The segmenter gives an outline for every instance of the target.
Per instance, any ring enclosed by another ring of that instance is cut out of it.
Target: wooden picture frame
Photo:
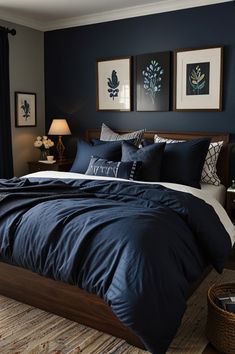
[[[15,93],[15,126],[18,127],[35,127],[37,123],[36,116],[36,93],[16,92]]]
[[[97,111],[131,111],[131,66],[132,58],[128,56],[129,57],[121,57],[109,59],[101,59],[97,60],[97,94],[96,103]]]
[[[166,52],[161,52],[145,54],[138,55],[136,58],[136,97],[137,95],[136,104],[136,111],[169,111],[170,83],[170,52],[168,51]]]
[[[192,49],[178,49],[174,51],[174,84],[173,107],[174,111],[222,111],[222,94],[223,72],[223,49],[222,45],[217,47],[212,47]]]

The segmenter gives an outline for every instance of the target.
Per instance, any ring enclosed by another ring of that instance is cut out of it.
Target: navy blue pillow
[[[123,141],[122,146],[122,161],[129,161],[138,160],[142,161],[142,167],[138,176],[138,180],[145,181],[155,182],[160,181],[160,175],[162,159],[165,143],[160,143],[152,144],[148,146],[140,148],[140,149],[133,145]]]
[[[200,183],[202,170],[208,150],[211,139],[205,138],[186,141],[188,142],[170,143],[166,144],[163,156],[162,166],[161,173],[161,181],[165,182],[169,182],[182,184],[191,186],[196,188],[200,188]]]
[[[83,140],[79,140],[77,144],[77,153],[72,166],[70,170],[71,172],[84,173],[85,173],[88,167],[91,157],[92,156],[98,156],[98,157],[114,161],[120,161],[121,157],[121,146],[119,142],[111,142],[98,145],[94,146],[88,143]]]
[[[141,161],[121,162],[117,162],[109,161],[105,159],[102,159],[98,157],[92,157],[89,164],[88,168],[86,172],[86,175],[90,175],[101,176],[111,177],[127,179],[131,180],[136,179],[136,175],[137,176],[142,163]]]
[[[153,140],[143,139],[141,143],[143,147],[148,146],[154,144]]]

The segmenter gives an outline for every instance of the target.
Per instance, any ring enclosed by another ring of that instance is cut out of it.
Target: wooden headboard
[[[229,134],[225,133],[220,133],[198,132],[179,132],[157,131],[146,131],[143,138],[153,141],[154,135],[156,134],[163,138],[179,140],[191,140],[193,139],[209,137],[212,142],[221,141],[225,142],[221,150],[217,164],[217,172],[222,184],[228,187],[231,181],[230,180],[229,169],[230,171],[230,156],[231,150],[234,146],[234,144],[229,144]],[[86,131],[86,137],[88,141],[93,138],[99,139],[100,135],[100,129],[90,129]],[[116,131],[120,134],[124,134],[132,131]]]

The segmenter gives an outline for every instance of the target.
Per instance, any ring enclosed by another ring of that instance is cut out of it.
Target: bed
[[[42,309],[62,316],[124,339],[128,342],[142,349],[146,348],[153,353],[163,353],[166,344],[160,345],[158,350],[148,339],[141,340],[144,336],[139,335],[138,329],[134,330],[132,324],[129,326],[124,325],[118,318],[107,304],[101,297],[64,282],[54,280],[49,277],[39,275],[32,271],[9,263],[10,262],[1,258],[0,267],[0,293],[6,296]],[[231,146],[228,143],[230,137],[226,134],[192,133],[178,133],[158,132],[162,137],[188,140],[203,137],[209,137],[214,141],[224,141],[217,165],[218,174],[224,187],[228,185],[229,177],[228,171],[230,150]],[[103,178],[103,182],[97,187],[95,180],[91,178],[89,181],[81,182],[73,182],[80,188],[82,184],[83,191],[88,192],[105,194],[111,185],[115,189],[120,188],[117,181],[109,182]],[[99,137],[99,130],[90,130],[86,133],[88,139]],[[225,242],[226,253],[228,253],[231,247],[231,239]],[[146,132],[145,137],[151,140],[156,132]],[[217,199],[224,200],[224,188],[222,188]],[[145,193],[145,184],[139,183],[141,193]],[[35,176],[42,177],[46,180],[51,175],[46,173],[42,175]],[[217,207],[221,209],[224,218],[227,218],[225,211],[222,209],[217,201]],[[128,196],[131,199],[136,191],[132,190]],[[146,187],[151,195],[153,186]],[[201,192],[208,195],[208,203],[210,192]],[[227,227],[233,232],[231,224]],[[70,175],[66,177],[71,181],[72,179]],[[187,188],[181,190],[188,192]],[[191,284],[191,289],[196,285]],[[207,264],[203,264],[206,270]],[[57,179],[56,172],[54,178]],[[159,198],[158,193],[155,198]],[[166,194],[168,199],[170,194]],[[119,318],[123,316],[120,313]],[[96,188],[99,188],[98,193]]]

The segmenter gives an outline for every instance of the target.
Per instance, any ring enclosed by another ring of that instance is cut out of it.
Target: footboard
[[[144,350],[144,346],[138,337],[133,334],[128,328],[123,325],[113,313],[109,306],[101,299],[95,295],[90,294],[74,286],[70,285],[47,278],[41,276],[28,270],[0,262],[0,294],[58,315],[107,333],[126,340],[129,343]]]

